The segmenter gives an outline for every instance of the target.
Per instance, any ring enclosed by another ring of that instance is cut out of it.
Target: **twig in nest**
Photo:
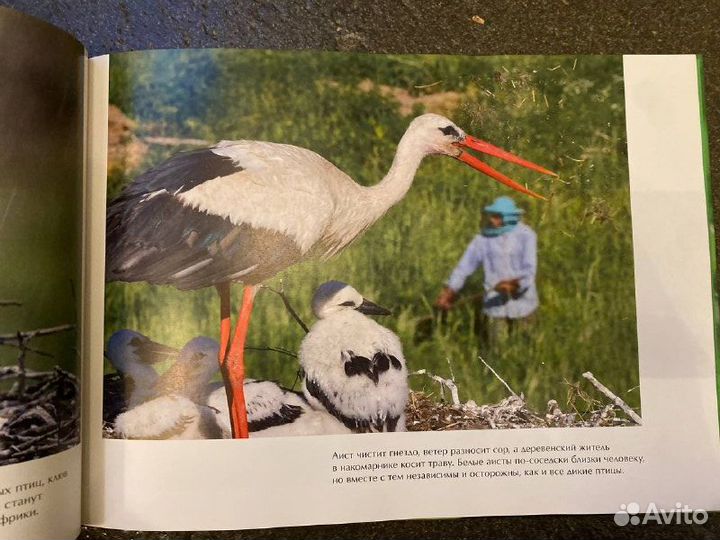
[[[585,405],[584,407],[586,412],[594,409],[602,403],[599,400],[595,399],[587,392],[582,389],[580,382],[571,382],[564,378],[563,382],[567,385],[568,389],[566,402],[566,406],[571,407],[577,414],[582,416],[584,413],[579,410],[577,404],[577,400],[579,399],[583,401]]]
[[[431,373],[425,369],[420,369],[420,370],[410,373],[410,375],[425,375],[431,379],[437,382],[441,385],[441,391],[443,387],[447,388],[450,392],[452,401],[454,406],[460,406],[461,404],[460,400],[457,386],[453,380],[449,379],[445,379],[439,376],[435,375]]]
[[[262,285],[262,287],[267,289],[276,294],[280,296],[286,308],[295,321],[301,326],[305,333],[309,332],[308,326],[304,323],[295,310],[291,305],[281,285],[281,289],[275,289],[267,285]]]
[[[244,350],[263,351],[267,351],[276,352],[290,356],[297,359],[297,354],[293,352],[283,348],[279,347],[265,346],[267,347],[246,346]]]
[[[79,387],[75,377],[59,368],[49,372],[32,372],[22,373],[20,367],[13,366],[14,370],[3,368],[3,375],[9,375],[14,371],[17,377],[26,377],[33,382],[25,392],[20,394],[11,391],[0,395],[0,416],[3,421],[0,427],[0,465],[36,459],[66,449],[79,443],[79,411],[78,407]]]
[[[446,357],[446,361],[447,361],[450,373],[450,378],[454,383],[455,379],[455,378],[451,363],[451,361],[450,357]]]
[[[617,406],[623,410],[627,416],[633,420],[638,425],[642,425],[642,418],[626,404],[621,398],[616,395],[596,379],[591,372],[583,372],[583,377],[592,383],[595,388],[607,397]]]
[[[25,388],[25,374],[26,370],[25,361],[27,351],[37,352],[29,347],[30,340],[36,337],[41,337],[67,331],[75,327],[72,325],[66,324],[54,327],[25,331],[18,331],[13,334],[0,335],[0,345],[10,346],[14,346],[19,348],[17,363],[19,370],[19,374],[17,382],[17,392],[22,393]]]
[[[517,397],[519,395],[512,390],[512,389],[498,374],[482,357],[478,355],[479,360],[490,370],[493,374],[508,390],[513,396]]]
[[[0,300],[0,307],[13,306],[21,306],[22,304],[21,302],[14,300]]]

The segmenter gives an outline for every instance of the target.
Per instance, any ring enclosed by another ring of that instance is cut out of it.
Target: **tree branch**
[[[36,337],[40,337],[63,332],[73,329],[75,325],[66,324],[53,327],[26,331],[19,331],[15,333],[0,335],[0,345],[11,345],[20,346],[21,342],[29,340]]]

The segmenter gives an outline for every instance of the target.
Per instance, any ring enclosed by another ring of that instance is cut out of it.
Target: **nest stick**
[[[441,391],[443,387],[447,388],[450,392],[452,401],[454,406],[460,406],[461,404],[459,397],[458,388],[454,381],[450,379],[445,379],[439,376],[433,374],[425,369],[421,369],[410,374],[412,375],[425,375],[431,379],[437,382],[441,385]]]
[[[595,388],[607,397],[617,406],[623,410],[627,416],[633,420],[638,425],[642,425],[642,418],[626,404],[621,398],[616,395],[594,377],[592,373],[588,371],[582,374],[584,378],[591,382]]]
[[[493,374],[507,389],[513,396],[518,397],[518,394],[512,390],[512,389],[505,380],[502,379],[498,374],[482,357],[478,355],[479,360],[490,370]]]
[[[302,320],[290,303],[289,300],[282,289],[275,289],[269,286],[265,285],[263,287],[271,291],[280,296],[283,302],[285,307],[293,318],[301,327],[305,333],[309,333],[309,328]]]
[[[26,376],[38,382],[23,393],[14,394],[12,390],[8,393],[0,394],[0,410],[5,421],[0,428],[0,464],[15,463],[45,456],[77,444],[79,440],[79,416],[77,407],[78,389],[77,379],[71,374],[57,367],[52,371],[23,373],[21,366],[9,366],[0,370],[6,379],[13,375],[21,382]]]
[[[280,347],[266,346],[263,347],[259,346],[246,346],[244,350],[260,351],[277,352],[297,359],[297,354],[290,351],[286,349]]]

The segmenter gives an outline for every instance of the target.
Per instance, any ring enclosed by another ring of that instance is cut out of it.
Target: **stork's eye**
[[[198,362],[203,359],[206,355],[205,354],[200,352],[195,352],[192,358],[193,361]]]
[[[448,125],[448,126],[442,128],[438,128],[443,134],[448,136],[452,136],[456,138],[460,138],[460,134],[456,128],[452,125]]]
[[[339,305],[349,307],[353,307],[356,305],[354,301],[346,301],[342,303]]]

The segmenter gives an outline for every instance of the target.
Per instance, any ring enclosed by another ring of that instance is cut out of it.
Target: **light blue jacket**
[[[495,237],[488,237],[478,234],[471,242],[447,282],[448,287],[457,292],[461,290],[467,278],[482,265],[484,272],[484,282],[485,296],[483,302],[483,310],[488,316],[498,318],[525,318],[538,308],[538,297],[535,281],[537,266],[537,240],[535,232],[528,226],[521,222],[510,231]],[[520,287],[515,298],[508,298],[493,289],[500,281],[518,278]]]

